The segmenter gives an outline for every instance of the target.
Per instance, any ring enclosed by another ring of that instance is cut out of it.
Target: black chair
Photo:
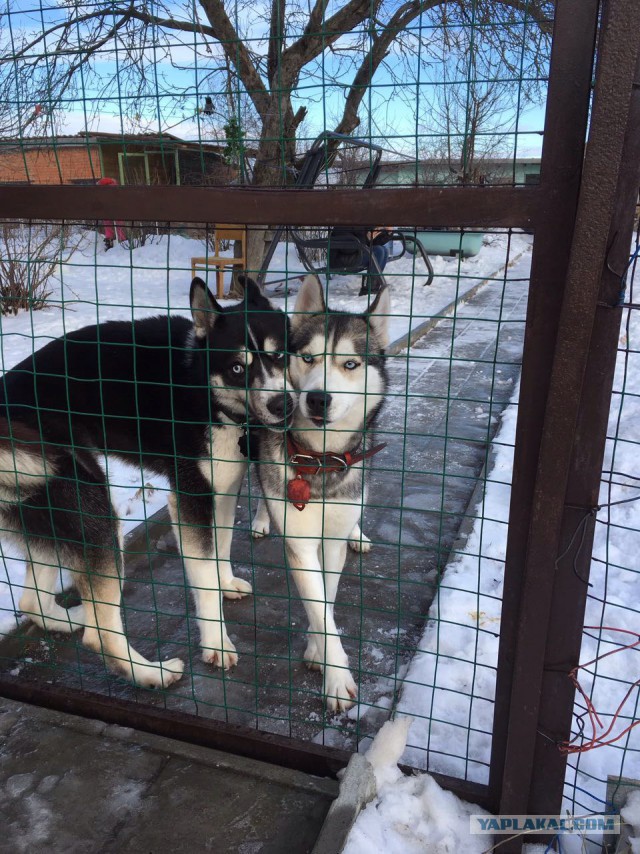
[[[375,256],[370,251],[370,245],[362,240],[355,234],[344,234],[334,235],[331,228],[315,229],[290,228],[286,231],[296,247],[298,255],[306,270],[319,275],[350,275],[356,273],[363,273],[361,283],[360,295],[378,291],[382,285],[388,284]],[[400,252],[389,256],[387,264],[400,259],[406,253],[406,243],[405,236],[398,232],[392,232],[389,239],[401,243]],[[345,256],[353,255],[360,260],[351,265],[337,265],[330,260],[333,253]],[[319,230],[325,234],[319,235]]]

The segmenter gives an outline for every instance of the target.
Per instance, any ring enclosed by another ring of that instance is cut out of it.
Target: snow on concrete
[[[397,712],[413,716],[414,720],[403,762],[415,766],[430,770],[487,783],[499,634],[504,562],[519,385],[502,415],[501,426],[494,442],[494,458],[482,502],[474,512],[477,518],[463,551],[455,556],[447,568],[431,608],[425,630],[404,680]]]

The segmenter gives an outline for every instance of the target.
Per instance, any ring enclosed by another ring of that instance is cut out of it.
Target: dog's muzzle
[[[294,397],[290,393],[283,392],[283,393],[272,396],[266,404],[266,408],[269,414],[274,417],[274,421],[267,424],[267,426],[286,426],[291,420],[296,404]]]
[[[312,418],[326,418],[332,399],[332,395],[325,391],[309,391],[306,396],[307,407]]]

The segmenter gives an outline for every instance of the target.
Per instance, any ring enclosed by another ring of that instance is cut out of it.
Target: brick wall
[[[39,184],[56,184],[95,179],[101,177],[99,152],[97,146],[79,146],[62,146],[56,149],[45,147],[38,149],[27,149],[23,152],[14,148],[3,150],[0,146],[0,182],[27,182]]]

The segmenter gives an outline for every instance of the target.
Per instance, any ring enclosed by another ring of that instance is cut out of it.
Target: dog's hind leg
[[[68,609],[63,608],[55,600],[55,586],[60,574],[60,567],[41,560],[37,561],[32,553],[27,563],[24,590],[19,603],[20,610],[37,625],[47,631],[54,631],[70,633],[83,627],[85,623],[83,606],[79,605]]]
[[[222,607],[222,587],[214,547],[214,538],[212,526],[212,497],[183,493],[179,494],[171,493],[168,500],[169,511],[173,524],[177,528],[176,535],[183,558],[186,574],[195,599],[197,620],[199,627],[203,661],[216,665],[226,670],[237,664],[238,658],[234,645],[227,634]]]
[[[21,514],[25,537],[32,546],[37,543],[37,551],[45,551],[51,565],[57,563],[59,554],[62,564],[70,570],[84,606],[84,645],[103,655],[109,665],[140,686],[151,687],[168,686],[182,675],[184,664],[178,658],[164,663],[150,662],[130,647],[124,632],[121,611],[120,543],[115,511],[112,505],[104,474],[92,457],[68,454],[59,461],[59,477],[52,478],[40,495],[34,496],[32,505],[22,506]],[[45,512],[41,509],[46,501],[49,505]]]
[[[77,571],[76,583],[85,607],[86,619],[83,641],[87,647],[103,655],[110,666],[141,687],[167,687],[180,678],[185,664],[178,658],[162,662],[150,662],[130,646],[125,635],[121,612],[121,579],[116,556],[107,549],[85,549],[84,559],[90,566],[90,572]]]
[[[322,665],[324,677],[324,695],[329,711],[343,711],[351,707],[357,695],[357,687],[349,670],[348,658],[343,648],[333,614],[333,602],[328,600],[330,596],[335,597],[346,554],[346,542],[342,540],[326,540],[323,545],[324,567],[332,567],[331,572],[323,571],[319,558],[319,542],[315,540],[287,540],[286,546],[288,563],[308,617],[310,638],[307,650],[312,656],[311,665]]]

